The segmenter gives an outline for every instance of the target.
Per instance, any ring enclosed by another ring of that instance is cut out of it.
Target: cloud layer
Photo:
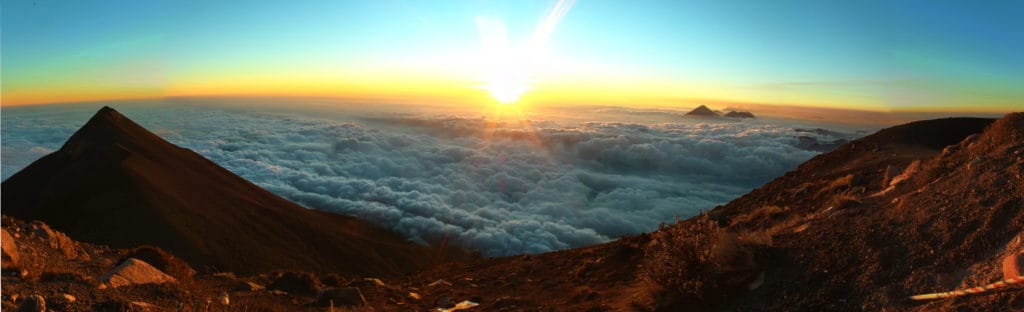
[[[437,242],[445,240],[475,249],[491,256],[544,252],[604,242],[619,236],[655,230],[660,223],[671,222],[676,216],[684,218],[723,203],[786,172],[817,153],[800,148],[800,136],[810,136],[825,141],[836,139],[836,133],[795,132],[793,127],[753,120],[740,122],[680,120],[674,123],[530,121],[494,121],[487,118],[444,115],[374,114],[336,118],[305,112],[273,113],[203,107],[158,107],[120,109],[123,113],[173,143],[190,148],[262,187],[310,208],[358,216],[397,231],[418,242]],[[83,112],[43,114],[5,111],[3,123],[3,178],[57,147],[89,117]],[[635,119],[635,115],[623,114],[622,120]]]

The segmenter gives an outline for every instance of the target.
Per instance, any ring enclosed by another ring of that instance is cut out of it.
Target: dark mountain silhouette
[[[718,116],[720,116],[718,114],[707,107],[703,105],[701,105],[696,108],[685,114],[685,116],[711,117]]]
[[[103,107],[57,151],[40,159],[3,182],[2,206],[6,215],[29,220],[41,220],[79,240],[124,247],[146,244],[161,247],[185,259],[199,269],[251,272],[285,269],[344,272],[363,274],[395,274],[417,269],[434,255],[427,248],[410,243],[393,233],[355,218],[307,209],[273,194],[221,167],[190,150],[175,146],[143,128],[109,107]]]
[[[724,117],[737,118],[755,118],[755,117],[751,112],[741,111],[730,111],[724,115]]]

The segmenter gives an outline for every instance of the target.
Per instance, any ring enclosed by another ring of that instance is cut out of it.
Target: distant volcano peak
[[[62,152],[76,158],[90,150],[97,147],[105,148],[110,147],[116,147],[121,150],[130,150],[143,154],[158,153],[161,148],[179,149],[178,148],[137,124],[112,108],[105,106],[96,113],[78,130],[69,138],[61,148]]]
[[[685,114],[687,116],[717,116],[719,115],[704,105],[701,105],[696,108]]]

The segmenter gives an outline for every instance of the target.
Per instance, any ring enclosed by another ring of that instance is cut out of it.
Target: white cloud
[[[793,168],[817,153],[799,148],[799,135],[831,140],[828,134],[797,132],[791,127],[758,121],[652,123],[531,121],[539,127],[531,131],[513,123],[495,123],[484,118],[419,115],[373,115],[327,118],[301,113],[263,113],[185,106],[128,107],[121,112],[176,144],[190,148],[263,187],[307,207],[361,217],[397,231],[416,241],[433,242],[448,239],[491,255],[544,252],[599,243],[624,235],[654,230],[661,223],[688,216],[723,203]],[[67,116],[5,111],[3,122],[3,175],[5,179],[47,151],[57,149],[89,115],[78,111]],[[621,120],[636,119],[637,113],[632,111]]]

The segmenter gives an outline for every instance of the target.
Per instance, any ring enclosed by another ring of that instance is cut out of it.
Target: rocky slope
[[[526,307],[569,311],[590,310],[912,310],[1008,310],[1024,308],[1024,287],[1019,286],[953,299],[914,302],[908,296],[988,284],[1019,273],[1020,254],[1024,249],[1024,114],[1015,113],[998,120],[962,118],[921,121],[887,129],[810,160],[799,168],[707,214],[667,226],[653,233],[624,238],[608,244],[548,254],[485,260],[439,268],[421,275],[420,282],[443,277],[474,280],[474,290],[454,290],[442,292],[449,297],[481,297],[482,305],[509,312]]]

